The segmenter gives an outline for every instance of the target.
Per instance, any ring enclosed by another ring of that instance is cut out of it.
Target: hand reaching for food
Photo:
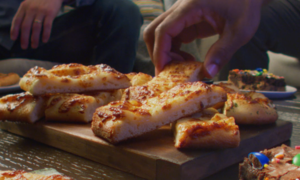
[[[208,1],[204,0],[178,0],[172,7],[157,18],[149,25],[147,27],[144,32],[144,38],[151,58],[156,68],[156,73],[160,72],[168,62],[174,59],[179,59],[183,60],[188,59],[193,59],[192,55],[185,52],[180,49],[182,43],[187,43],[191,42],[195,39],[208,37],[217,34],[221,36],[210,48],[205,58],[204,64],[206,72],[205,73],[208,78],[215,76],[218,72],[231,58],[234,53],[243,45],[249,41],[254,34],[258,26],[260,19],[260,10],[262,6],[267,0],[259,0],[255,1],[247,0],[212,0]]]

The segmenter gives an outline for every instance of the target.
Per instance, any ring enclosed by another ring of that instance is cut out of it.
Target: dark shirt
[[[9,30],[11,25],[12,20],[14,16],[17,11],[20,4],[23,0],[0,0],[0,44],[7,49],[10,49],[12,46],[14,42],[10,38],[10,34]]]
[[[13,42],[10,38],[10,31],[9,31],[11,24],[12,20],[20,5],[20,3],[24,0],[0,0],[0,45],[9,50],[10,50],[13,45],[14,41]],[[73,1],[75,5],[75,6],[79,7],[78,6],[90,5],[96,0],[75,0]]]

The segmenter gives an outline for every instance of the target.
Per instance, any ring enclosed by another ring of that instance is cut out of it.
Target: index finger
[[[172,39],[177,36],[186,28],[187,28],[192,25],[198,23],[202,21],[202,13],[203,12],[198,9],[197,11],[187,6],[181,6],[180,9],[178,8],[173,11],[172,12],[167,18],[163,20],[157,28],[157,30],[155,33],[155,41],[153,53],[153,59],[157,62],[156,67],[159,71],[163,69],[164,65],[170,61],[171,61],[170,50],[171,52],[172,46]]]
[[[179,1],[176,1],[174,5],[169,9],[153,20],[144,30],[143,37],[147,47],[147,49],[149,53],[151,60],[153,61],[153,53],[155,38],[155,32],[157,27],[172,11],[176,8]],[[154,63],[155,66],[155,62],[152,63]]]
[[[25,10],[24,12],[23,8],[20,8],[15,15],[12,21],[10,33],[10,37],[12,40],[16,40],[18,37],[21,25],[25,15]]]

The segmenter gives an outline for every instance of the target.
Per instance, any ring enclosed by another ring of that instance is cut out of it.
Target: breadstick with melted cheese
[[[262,124],[267,124],[275,122],[278,118],[278,115],[275,106],[267,97],[260,93],[254,92],[243,93],[245,94],[236,93],[230,94],[229,92],[227,95],[227,100],[225,103],[224,110],[224,114],[228,116],[233,116],[235,119],[237,124],[251,124],[255,125]]]
[[[202,82],[190,82],[178,85],[168,91],[162,93],[158,96],[148,99],[143,103],[134,100],[128,101],[117,101],[109,103],[108,105],[97,108],[93,116],[92,125],[92,129],[95,135],[101,137],[114,144],[129,138],[135,137],[175,121],[180,118],[202,110],[211,106],[221,101],[226,101],[226,93],[223,88],[213,85],[208,85]]]
[[[225,83],[221,82],[217,84],[219,86],[223,88],[224,88],[224,90],[228,93],[239,93],[239,91],[238,87],[237,87],[232,83]],[[223,109],[225,104],[225,102],[220,102],[215,105],[214,106],[215,109]]]
[[[35,67],[29,70],[21,79],[19,84],[22,90],[29,92],[34,95],[42,95],[48,93],[76,93],[89,91],[104,90],[110,90],[126,88],[130,86],[130,81],[127,76],[119,72],[107,65],[103,64],[86,66],[80,64],[72,63],[70,64],[64,64],[55,66],[49,70],[39,67]]]
[[[174,133],[175,139],[175,147],[179,149],[189,149],[187,148],[196,149],[210,149],[233,148],[239,146],[240,140],[240,136],[239,127],[235,123],[234,117],[227,117],[226,115],[219,113],[216,109],[212,108],[207,108],[203,112],[194,114],[190,117],[185,117],[178,120],[172,124],[172,129]]]
[[[132,87],[133,86],[139,86],[144,85],[150,81],[152,80],[152,76],[144,73],[138,72],[140,73],[130,72],[132,73],[125,74],[129,79]]]
[[[172,61],[168,64],[166,66],[161,73],[144,85],[140,86],[136,86],[127,88],[124,93],[121,100],[135,100],[143,102],[150,98],[157,96],[161,93],[166,91],[181,83],[188,82],[193,82],[202,80],[203,78],[202,72],[203,64],[202,62],[194,61]]]
[[[95,91],[83,93],[60,93],[52,95],[47,102],[47,106],[45,112],[45,119],[49,121],[70,122],[74,122],[87,123],[91,121],[93,114],[98,107],[105,105],[112,101],[120,100],[124,89],[117,89],[119,90],[103,91]],[[151,76],[143,73],[130,73],[125,75],[130,79],[131,86],[141,85],[153,78]]]
[[[27,92],[22,92],[24,93],[6,95],[6,96],[0,98],[0,120],[20,121],[23,122],[33,123],[37,121],[43,117],[44,115],[45,108],[47,97],[41,96],[34,96],[31,94]]]
[[[119,100],[121,96],[121,91],[113,90],[115,91],[105,91],[91,92],[82,94],[70,93],[65,93],[52,95],[48,100],[45,112],[45,119],[49,121],[70,122],[77,122],[86,123],[91,122],[94,111],[99,107],[107,104],[112,101]]]

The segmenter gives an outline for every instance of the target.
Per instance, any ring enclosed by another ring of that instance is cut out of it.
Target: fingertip
[[[158,75],[163,69],[166,63],[167,62],[169,61],[165,61],[157,60],[158,59],[162,59],[165,60],[168,58],[157,58],[156,57],[156,60],[152,60],[153,64],[155,67],[155,75]]]
[[[219,71],[219,69],[218,65],[214,64],[205,64],[205,76],[209,78],[213,78]]]
[[[20,42],[21,49],[25,50],[29,47],[27,46],[31,46],[27,43],[29,42],[21,39],[21,44]]]
[[[208,77],[208,78],[212,78],[216,76],[226,63],[228,63],[231,58],[232,54],[232,51],[234,51],[234,48],[229,46],[226,40],[225,42],[223,38],[222,40],[219,39],[211,46],[206,55],[204,64],[205,68],[206,74]]]
[[[27,48],[27,46],[25,45],[21,45],[21,48],[24,50],[28,49]]]
[[[163,69],[163,67],[159,66],[155,66],[155,75],[158,75]]]
[[[15,41],[17,38],[17,37],[16,33],[12,32],[11,31],[10,36],[11,40]]]
[[[155,66],[155,76],[157,76],[160,72]]]
[[[50,38],[44,37],[43,36],[42,41],[43,43],[47,43],[49,39]]]
[[[16,40],[15,36],[12,35],[10,36],[11,40],[15,41]]]

